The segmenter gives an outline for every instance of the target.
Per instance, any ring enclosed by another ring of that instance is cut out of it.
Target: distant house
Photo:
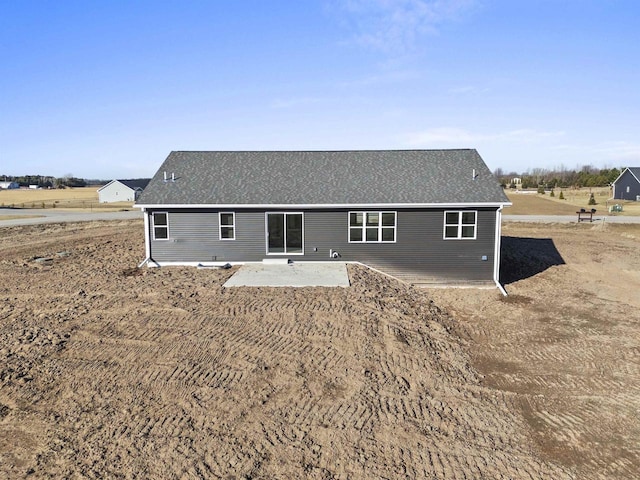
[[[630,167],[625,169],[613,183],[613,199],[630,200],[640,200],[640,167]]]
[[[409,282],[429,284],[495,284],[499,281],[501,209],[511,203],[476,150],[461,150],[264,152],[171,152],[136,203],[144,212],[147,263],[154,266],[239,264],[274,259],[302,262],[349,262],[365,264]]]
[[[135,179],[131,180],[113,180],[102,187],[98,189],[99,201],[101,203],[124,202],[133,202],[137,200],[139,196],[150,181],[150,179]]]
[[[9,181],[4,181],[0,182],[0,189],[17,189],[19,188],[19,184],[17,182]]]

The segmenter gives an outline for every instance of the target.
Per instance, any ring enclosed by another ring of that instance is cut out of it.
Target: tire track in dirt
[[[565,263],[542,271],[531,268],[536,274],[509,285],[507,298],[479,293],[463,297],[456,292],[438,293],[437,298],[457,312],[462,322],[459,328],[463,337],[470,339],[477,368],[485,375],[484,384],[513,394],[513,404],[522,411],[532,431],[533,438],[546,457],[574,469],[581,479],[624,479],[640,477],[640,423],[636,414],[640,409],[640,363],[638,359],[640,336],[637,319],[637,296],[631,293],[640,289],[640,258],[637,254],[637,240],[640,229],[636,227],[616,227],[584,228],[575,226],[556,227],[550,234]],[[508,225],[506,231],[526,238],[532,237],[547,238],[550,232],[534,226]],[[516,259],[521,252],[503,252],[503,258]],[[623,233],[633,229],[633,236]]]
[[[0,432],[22,425],[34,426],[29,437],[9,447],[16,458],[0,465],[0,476],[22,477],[29,468],[31,478],[465,478],[571,478],[570,472],[538,457],[523,417],[514,414],[514,395],[481,386],[478,374],[470,367],[463,340],[450,333],[452,319],[430,302],[425,293],[359,267],[349,268],[352,287],[345,289],[223,289],[222,284],[234,272],[188,268],[134,269],[144,251],[140,242],[142,225],[131,222],[97,231],[68,230],[60,246],[46,229],[37,230],[34,246],[29,248],[27,229],[0,244],[0,251],[11,251],[10,244],[24,244],[18,253],[0,265],[2,279],[13,278],[14,284],[1,283],[1,296],[10,299],[10,307],[1,309],[0,335],[25,362],[31,362],[31,380],[23,384],[10,379],[0,391],[0,403],[10,407],[0,422]],[[53,332],[65,341],[56,349],[43,342],[23,350],[23,326],[39,326],[37,339]],[[63,245],[70,255],[54,259],[47,267],[35,267],[29,257],[58,251]],[[591,417],[558,417],[564,422],[589,421]],[[536,417],[539,422],[556,421],[555,417]]]

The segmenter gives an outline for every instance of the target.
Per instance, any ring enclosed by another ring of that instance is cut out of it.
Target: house
[[[0,182],[0,189],[17,189],[19,188],[19,184],[17,182],[9,181],[4,181]]]
[[[640,200],[640,167],[630,167],[623,170],[619,177],[613,182],[613,198],[623,200]]]
[[[123,202],[135,202],[150,180],[148,179],[134,179],[132,180],[113,180],[102,187],[98,191],[99,201],[100,203]]]
[[[499,284],[501,209],[510,204],[499,184],[475,149],[453,150],[359,151],[179,151],[171,152],[135,204],[145,213],[146,264],[155,266],[178,265],[200,266],[261,262],[267,258],[303,262],[358,262],[409,282],[429,284]]]

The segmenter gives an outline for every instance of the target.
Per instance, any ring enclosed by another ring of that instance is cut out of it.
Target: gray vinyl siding
[[[640,184],[636,178],[632,174],[629,170],[626,170],[615,183],[614,190],[614,199],[635,200],[640,194]],[[627,188],[629,188],[629,192],[627,192]]]
[[[158,262],[200,262],[204,263],[213,261],[236,262],[260,261],[266,256],[265,237],[265,222],[264,211],[235,211],[235,240],[219,240],[219,210],[200,210],[194,209],[177,211],[167,210],[155,210],[169,212],[169,240],[151,240],[151,258]],[[226,213],[234,210],[224,209]],[[149,226],[152,230],[152,221]]]
[[[265,258],[290,258],[296,261],[358,261],[407,281],[424,283],[488,282],[493,280],[496,221],[496,209],[467,209],[477,211],[476,239],[443,240],[444,209],[398,209],[386,208],[385,211],[397,211],[396,243],[348,243],[348,209],[334,210],[308,210],[304,212],[304,255],[266,255],[265,210],[222,210],[235,212],[236,240],[219,240],[218,210],[193,209],[176,211],[160,210],[169,212],[169,240],[151,240],[151,258],[158,262],[240,262],[261,261]],[[336,260],[330,258],[330,250],[338,251],[340,258]]]
[[[348,211],[321,212],[315,211],[305,213],[305,260],[329,260],[329,249],[339,252],[342,261],[358,261],[405,280],[423,283],[478,281],[491,281],[493,277],[493,270],[495,231],[495,210],[477,210],[477,238],[473,240],[443,240],[444,209],[422,210],[397,210],[396,243],[348,243]],[[483,254],[487,257],[487,261],[481,261]]]

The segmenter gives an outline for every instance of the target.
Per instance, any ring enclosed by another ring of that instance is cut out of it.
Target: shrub
[[[561,191],[558,198],[562,200],[566,199],[565,198],[563,192],[564,191]]]
[[[551,189],[550,193],[550,197],[555,197],[555,194],[553,189]]]
[[[540,185],[539,187],[538,185],[537,193],[540,194],[544,195],[545,193],[545,191],[544,186]]]
[[[593,193],[591,193],[590,196],[588,203],[588,205],[595,205],[597,204]]]

